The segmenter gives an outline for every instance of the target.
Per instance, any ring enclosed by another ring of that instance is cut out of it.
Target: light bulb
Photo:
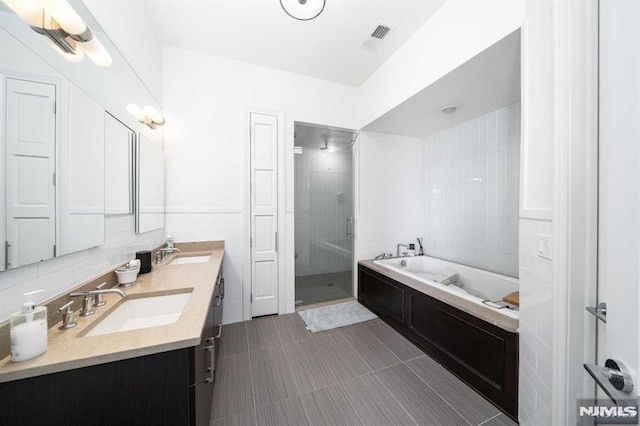
[[[42,26],[42,24],[39,20],[41,9],[38,5],[34,0],[3,0],[4,3],[26,23],[31,26]]]
[[[93,62],[102,67],[109,67],[112,63],[112,58],[100,42],[95,35],[88,41],[82,43],[78,43],[78,46],[91,58]]]
[[[85,32],[88,27],[84,21],[69,4],[66,0],[39,0],[39,4],[49,13],[68,34],[79,35]]]
[[[146,116],[143,110],[138,105],[134,104],[129,104],[127,107],[127,111],[137,120],[144,123]]]
[[[154,123],[160,125],[164,124],[165,120],[163,116],[159,113],[151,106],[145,106],[144,108],[144,112],[148,118],[149,117]]]

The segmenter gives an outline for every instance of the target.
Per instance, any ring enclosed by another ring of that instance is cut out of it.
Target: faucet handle
[[[78,324],[73,319],[73,311],[70,306],[75,302],[72,300],[67,303],[56,310],[63,315],[63,324],[58,328],[61,330],[65,330],[70,329],[76,326]]]
[[[106,303],[104,300],[104,295],[102,293],[94,295],[94,299],[93,304],[94,306],[98,307],[106,305]],[[102,283],[96,287],[96,290],[101,290],[108,283],[104,282]]]

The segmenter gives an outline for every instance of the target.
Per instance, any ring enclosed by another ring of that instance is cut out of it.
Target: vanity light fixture
[[[154,129],[158,126],[165,124],[165,118],[152,107],[150,106],[146,106],[142,108],[136,104],[129,104],[127,107],[127,111],[137,120],[142,123],[146,125],[152,129]]]
[[[55,48],[66,58],[71,61],[81,61],[85,54],[91,58],[96,65],[103,67],[111,66],[112,58],[84,21],[69,4],[66,0],[1,0],[36,32],[46,37]]]
[[[283,10],[291,17],[297,20],[304,21],[308,21],[313,19],[320,15],[324,9],[326,4],[326,0],[280,0],[280,4]]]

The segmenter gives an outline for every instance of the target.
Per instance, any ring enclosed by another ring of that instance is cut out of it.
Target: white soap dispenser
[[[10,318],[10,323],[11,361],[16,362],[25,361],[36,357],[46,352],[48,344],[47,337],[48,324],[47,319],[47,308],[43,306],[37,306],[31,299],[35,294],[43,292],[43,290],[40,290],[23,294],[25,299],[20,312],[13,314]]]

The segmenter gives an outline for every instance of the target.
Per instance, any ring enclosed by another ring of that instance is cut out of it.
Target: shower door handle
[[[352,237],[352,220],[351,218],[347,218],[346,221],[346,237]]]

